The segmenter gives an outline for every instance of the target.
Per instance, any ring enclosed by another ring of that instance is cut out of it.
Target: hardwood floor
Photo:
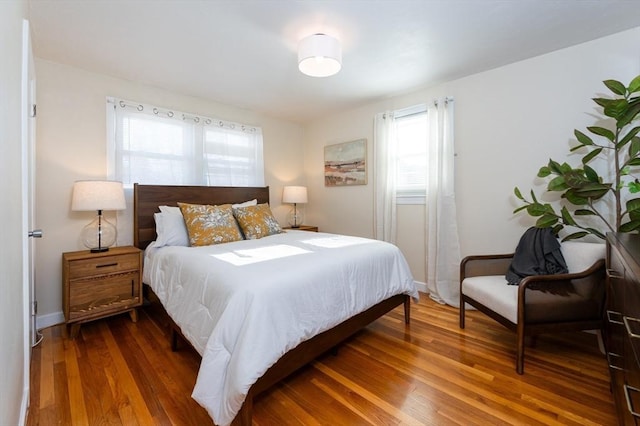
[[[393,425],[397,424],[420,425],[616,425],[605,357],[598,351],[596,335],[581,332],[539,337],[534,348],[527,347],[524,376],[515,374],[515,335],[477,311],[469,311],[465,331],[458,328],[458,309],[440,305],[423,296],[421,303],[412,306],[411,325],[404,328],[402,308],[394,310],[340,346],[337,356],[328,353],[257,398],[254,408],[254,425]],[[68,340],[63,325],[44,329],[44,341],[33,350],[31,377],[31,403],[27,425],[212,425],[205,410],[190,398],[200,360],[198,355],[184,345],[179,352],[170,352],[168,332],[152,312],[142,309],[137,323],[132,323],[126,314],[83,325],[77,339]]]

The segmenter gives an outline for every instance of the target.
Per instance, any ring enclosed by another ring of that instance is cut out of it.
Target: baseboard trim
[[[49,327],[55,325],[60,324],[65,322],[64,315],[62,311],[58,311],[60,312],[56,312],[49,314],[41,315],[37,315],[36,320],[36,327],[38,330]]]
[[[416,286],[419,292],[428,293],[426,283],[417,281],[413,281]]]

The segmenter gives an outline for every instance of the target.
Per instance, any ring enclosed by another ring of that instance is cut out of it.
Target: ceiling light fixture
[[[315,77],[325,77],[333,75],[339,72],[341,68],[342,54],[340,43],[336,38],[323,34],[314,34],[305,38],[300,41],[298,49],[298,56],[299,70],[304,74]]]

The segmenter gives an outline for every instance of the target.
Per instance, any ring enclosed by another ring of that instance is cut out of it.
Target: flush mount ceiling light
[[[315,77],[325,77],[333,75],[340,71],[341,67],[342,55],[340,43],[336,38],[323,34],[314,34],[301,40],[298,49],[298,54],[299,70],[304,74]]]

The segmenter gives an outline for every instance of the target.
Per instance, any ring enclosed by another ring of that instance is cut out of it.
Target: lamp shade
[[[118,210],[122,210],[126,208],[123,186],[122,182],[112,181],[96,181],[77,181],[74,183],[71,210],[76,211]]]
[[[285,186],[283,191],[283,195],[282,202],[285,203],[308,203],[307,192],[307,188],[303,186]]]
[[[339,72],[341,68],[342,56],[342,52],[340,44],[336,38],[323,34],[314,34],[301,40],[298,47],[298,58],[299,70],[304,74],[315,77],[325,77],[333,75]]]

